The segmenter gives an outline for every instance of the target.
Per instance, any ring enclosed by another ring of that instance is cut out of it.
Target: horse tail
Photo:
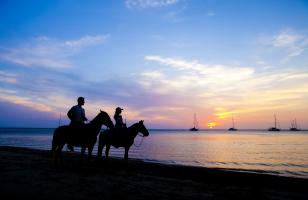
[[[60,146],[64,144],[61,143],[65,143],[65,137],[66,139],[65,135],[67,130],[66,131],[66,126],[61,126],[59,127],[54,130],[52,142],[52,151],[54,151],[58,149],[56,148]]]
[[[60,126],[54,130],[52,142],[52,154],[54,162],[54,164],[57,164],[59,157],[61,160],[61,151],[65,143],[65,139],[66,127],[68,126]]]

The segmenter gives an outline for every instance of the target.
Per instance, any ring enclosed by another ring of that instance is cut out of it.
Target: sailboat
[[[236,131],[239,130],[234,127],[234,118],[232,116],[232,127],[227,130],[232,131]]]
[[[288,130],[293,131],[300,131],[299,127],[298,129],[298,125],[296,119],[296,117],[291,123],[291,128]]]
[[[268,131],[280,131],[279,127],[278,129],[277,126],[277,122],[276,115],[274,115],[274,127],[269,128]]]
[[[198,127],[198,122],[196,116],[196,114],[194,114],[194,127],[189,129],[191,130],[189,131],[198,131],[199,130]]]

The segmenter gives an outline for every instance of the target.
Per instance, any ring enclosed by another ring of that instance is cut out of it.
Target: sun
[[[207,126],[211,129],[217,126],[217,122],[209,122],[208,121]]]

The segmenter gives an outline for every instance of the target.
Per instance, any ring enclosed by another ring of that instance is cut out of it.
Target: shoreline
[[[186,131],[190,132],[190,130],[189,129],[181,128],[150,128],[147,130],[152,131]],[[60,126],[52,127],[9,127],[9,126],[7,127],[3,126],[5,127],[0,127],[0,129],[55,129]],[[243,131],[265,131],[270,133],[272,132],[268,131],[268,128],[239,128],[236,130],[240,132]],[[199,131],[213,132],[220,131],[224,131],[229,132],[228,128],[212,128],[214,129],[208,128],[199,128]],[[288,128],[281,128],[281,131],[284,132],[289,132],[296,133],[307,132],[308,130],[308,128],[304,128],[299,130],[300,131],[292,131]],[[101,130],[106,130],[106,128],[102,128]],[[66,125],[68,124],[64,124],[62,125]]]
[[[111,157],[108,162],[103,159],[98,159],[94,156],[90,163],[87,162],[86,157],[82,163],[78,153],[63,153],[63,163],[57,167],[53,165],[49,150],[36,150],[27,148],[0,146],[0,162],[1,176],[0,187],[0,198],[15,199],[27,198],[36,199],[102,199],[192,199],[306,199],[308,195],[307,187],[308,183],[308,179],[261,174],[248,171],[240,171],[234,170],[177,165],[146,162],[136,159],[129,159],[127,166],[123,159]]]

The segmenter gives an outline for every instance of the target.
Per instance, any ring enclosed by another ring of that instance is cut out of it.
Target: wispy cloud
[[[102,98],[102,93],[98,92],[90,98],[87,91],[93,92],[90,87],[96,83],[90,83],[88,87],[84,86],[80,86],[80,89],[75,89],[74,87],[82,82],[87,85],[86,81],[82,80],[82,78],[73,78],[69,79],[64,77],[57,76],[53,73],[54,78],[49,78],[43,75],[34,79],[32,76],[26,74],[20,75],[17,83],[12,83],[10,82],[0,88],[0,102],[8,102],[23,107],[32,109],[34,111],[47,112],[56,117],[58,117],[59,113],[65,113],[72,105],[76,104],[76,98],[81,95],[87,97],[87,113],[90,118],[96,115],[99,109],[107,109],[112,112],[115,105]],[[0,73],[7,75],[7,73]]]
[[[155,65],[156,71],[150,71],[146,73],[142,73],[139,82],[144,88],[150,89],[160,95],[172,94],[175,101],[186,102],[195,106],[203,107],[207,105],[215,104],[220,98],[221,94],[225,94],[228,93],[229,98],[234,96],[238,97],[242,94],[235,95],[237,91],[241,90],[243,87],[243,81],[245,82],[254,77],[254,69],[250,67],[236,67],[221,65],[216,65],[204,64],[197,61],[191,61],[183,59],[162,57],[160,56],[145,56],[145,60],[158,63],[160,65]],[[203,99],[206,100],[206,104],[203,103]],[[186,105],[186,107],[190,107],[192,105]]]
[[[149,8],[162,7],[171,5],[175,4],[179,2],[179,0],[126,0],[125,3],[126,7],[130,9],[137,8]]]
[[[130,123],[144,118],[153,125],[177,126],[181,124],[185,125],[190,118],[190,113],[197,111],[205,116],[213,115],[215,117],[222,119],[238,114],[270,112],[274,109],[281,110],[291,109],[300,107],[304,109],[308,98],[307,71],[291,70],[283,70],[259,73],[251,67],[235,67],[224,65],[213,65],[185,59],[172,58],[155,55],[144,56],[149,65],[154,64],[155,69],[149,69],[131,76],[112,77],[108,80],[94,81],[85,80],[82,76],[74,77],[60,73],[41,75],[34,79],[33,69],[28,74],[20,74],[7,70],[0,71],[0,78],[4,79],[0,92],[0,101],[7,102],[44,112],[53,113],[55,120],[61,112],[65,112],[76,103],[76,96],[86,96],[86,109],[89,120],[95,116],[100,108],[109,113],[113,113],[116,106],[125,106],[125,115]],[[18,82],[7,81],[6,78],[12,78]]]
[[[199,77],[211,79],[209,78],[219,78],[219,79],[223,78],[225,80],[223,81],[231,80],[229,81],[236,80],[242,80],[246,78],[248,78],[254,73],[254,69],[250,67],[236,67],[220,65],[213,65],[203,64],[197,61],[187,61],[183,59],[173,58],[165,58],[160,56],[152,55],[148,55],[150,56],[145,56],[145,60],[154,61],[155,61],[162,64],[182,71],[185,71]]]
[[[289,29],[281,32],[273,37],[272,44],[277,47],[289,47],[294,45],[298,42],[303,39],[303,36],[296,33]]]
[[[16,105],[20,105],[31,108],[35,110],[46,112],[48,112],[52,110],[53,109],[49,106],[45,104],[40,103],[36,101],[33,101],[31,98],[27,97],[23,97],[19,96],[6,93],[6,91],[0,91],[1,96],[3,96],[0,99],[1,101],[5,101],[16,104]]]
[[[78,53],[84,48],[88,46],[98,45],[103,43],[107,41],[109,35],[98,35],[96,36],[87,36],[74,40],[69,40],[65,41],[44,36],[38,37],[34,39],[29,42],[22,44],[14,48],[8,48],[1,52],[0,53],[0,59],[2,60],[29,67],[36,67],[59,68],[68,68],[73,66],[73,64],[69,58],[69,57]]]
[[[64,72],[59,72],[51,70],[43,70],[44,72],[48,71],[48,73],[41,73],[42,70],[39,70],[39,76],[36,68],[26,68],[26,73],[23,71],[12,69],[0,70],[0,102],[6,102],[17,105],[15,107],[21,107],[41,112],[47,112],[56,118],[59,117],[59,113],[66,113],[69,108],[76,103],[76,98],[83,95],[86,99],[86,109],[89,120],[94,117],[101,108],[111,114],[117,106],[124,106],[126,111],[125,116],[131,121],[139,120],[146,117],[141,114],[143,109],[149,106],[159,106],[160,102],[164,102],[169,103],[171,99],[166,97],[157,98],[156,94],[152,93],[141,87],[134,81],[138,79],[134,76],[132,81],[129,77],[114,77],[107,80],[95,81],[86,80],[82,75],[65,74]],[[159,77],[158,73],[144,75],[151,77]]]
[[[272,45],[277,48],[284,50],[286,54],[285,59],[284,57],[283,62],[287,62],[288,61],[294,57],[301,55],[308,47],[308,36],[306,35],[300,34],[291,29],[287,29],[282,31],[278,34],[272,37],[271,44]]]
[[[158,63],[160,65],[155,65],[157,70],[152,72],[142,73],[143,77],[139,83],[144,87],[152,90],[158,94],[168,94],[173,93],[175,101],[181,101],[202,108],[206,105],[213,108],[218,107],[224,108],[223,112],[216,112],[217,116],[226,115],[230,115],[236,113],[245,113],[275,109],[285,109],[298,106],[304,104],[303,100],[308,99],[307,93],[308,87],[306,83],[308,76],[308,71],[282,70],[263,73],[257,72],[251,67],[236,67],[221,65],[216,65],[204,64],[197,61],[190,61],[183,59],[168,58],[159,56],[145,56],[145,60]],[[176,71],[167,71],[171,69]]]
[[[17,76],[16,74],[3,71],[0,71],[0,82],[12,84],[15,84],[17,81]]]
[[[72,40],[64,41],[64,46],[73,47],[82,47],[96,45],[101,44],[105,42],[106,42],[109,37],[109,35],[97,35],[95,36],[85,36],[81,38],[76,40]]]

